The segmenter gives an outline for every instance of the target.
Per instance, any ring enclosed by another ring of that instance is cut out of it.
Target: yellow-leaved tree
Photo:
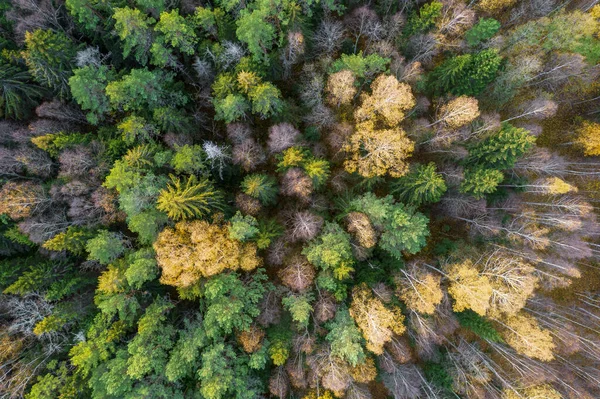
[[[474,98],[465,96],[461,96],[452,100],[440,107],[438,114],[436,123],[443,123],[451,128],[459,128],[475,120],[480,114],[478,106],[478,100]]]
[[[522,390],[516,391],[512,389],[505,389],[503,393],[502,399],[563,399],[562,395],[550,385],[544,384],[526,388]]]
[[[353,289],[352,296],[352,301],[350,309],[350,314],[355,321],[367,343],[366,344],[367,349],[378,355],[382,355],[384,345],[392,339],[393,334],[401,335],[405,332],[404,320],[404,316],[399,308],[395,307],[386,307],[381,300],[374,296],[371,290],[367,285],[363,283]]]
[[[342,105],[350,104],[357,92],[355,85],[355,76],[350,70],[343,70],[338,72],[331,74],[328,79],[326,87],[327,101],[330,105],[338,107]]]
[[[416,268],[412,268],[411,270],[405,271],[395,279],[397,288],[396,294],[406,305],[409,309],[424,314],[434,314],[437,304],[440,304],[443,298],[443,293],[440,284],[441,276]]]
[[[454,300],[453,309],[458,312],[468,309],[470,309],[484,317],[490,306],[490,300],[493,290],[492,286],[488,278],[480,273],[478,269],[473,265],[472,261],[467,259],[465,261],[451,265],[447,269],[447,275],[450,281],[448,292]]]
[[[368,122],[372,124],[378,121],[392,127],[397,125],[404,119],[405,111],[410,110],[416,103],[415,98],[412,93],[409,85],[405,83],[400,83],[393,75],[380,75],[375,79],[371,85],[371,94],[362,93],[361,98],[361,104],[355,111],[354,116],[357,124]]]
[[[261,260],[257,253],[257,246],[253,243],[245,243],[229,238],[229,233],[226,225],[212,224],[205,221],[178,222],[174,228],[167,228],[160,233],[154,245],[158,264],[162,270],[161,283],[182,288],[188,287],[197,282],[200,278],[212,276],[226,270],[239,270],[250,271],[260,266]]]
[[[544,361],[550,361],[554,359],[553,351],[555,347],[550,332],[540,327],[536,319],[532,316],[520,312],[519,314],[510,316],[503,322],[504,328],[502,335],[506,342],[519,353],[526,356]]]
[[[585,156],[600,156],[600,124],[586,121],[580,125],[576,131],[577,136],[575,142],[580,148],[582,148]]]
[[[350,173],[356,172],[366,178],[388,175],[392,177],[400,177],[408,173],[408,164],[406,160],[412,153],[414,149],[414,143],[406,137],[405,133],[401,128],[381,129],[374,129],[371,124],[366,123],[357,126],[355,131],[346,141],[342,149],[347,153],[344,168]]]

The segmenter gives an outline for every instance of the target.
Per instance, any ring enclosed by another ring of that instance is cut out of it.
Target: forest
[[[598,399],[600,393],[600,0],[0,0],[0,399]]]

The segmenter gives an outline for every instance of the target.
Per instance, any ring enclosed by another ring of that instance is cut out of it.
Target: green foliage
[[[479,199],[483,198],[486,194],[490,194],[495,192],[499,184],[503,181],[504,177],[501,171],[494,169],[488,169],[482,166],[478,166],[474,168],[466,169],[463,182],[461,183],[460,190],[463,193],[472,194],[475,198]]]
[[[63,33],[50,30],[44,30],[38,29],[33,32],[27,32],[25,35],[25,50],[23,53],[23,57],[32,76],[38,83],[51,89],[59,97],[63,99],[69,98],[70,94],[68,80],[72,72],[73,65],[72,62],[78,50],[77,46]]]
[[[470,310],[466,310],[466,311],[455,313],[461,326],[471,331],[482,339],[492,342],[503,343],[504,341],[498,332],[488,320],[474,312]]]
[[[493,82],[502,65],[502,57],[498,54],[497,50],[491,49],[487,49],[475,54],[466,54],[453,57],[446,60],[429,74],[427,80],[429,89],[436,95],[442,95],[449,93],[458,96],[463,95],[472,96],[476,96],[480,94],[485,90],[487,86]]]
[[[404,251],[410,254],[415,254],[421,250],[426,244],[426,240],[429,235],[428,223],[429,219],[421,213],[417,212],[413,208],[401,203],[394,203],[391,196],[380,198],[376,197],[373,193],[367,193],[352,200],[349,205],[350,209],[366,214],[375,227],[383,231],[379,240],[379,247],[399,259],[402,257],[402,252]]]
[[[278,192],[277,182],[276,179],[271,176],[264,174],[250,174],[252,175],[247,175],[241,183],[241,188],[244,193],[258,199],[264,205],[272,205],[276,200]]]
[[[204,295],[206,307],[204,326],[207,336],[212,339],[232,333],[234,329],[242,331],[249,328],[253,320],[260,312],[258,305],[266,290],[264,282],[267,278],[263,271],[259,269],[248,282],[243,282],[236,273],[227,274],[223,273],[215,276],[208,280],[204,287]]]
[[[443,3],[435,0],[430,3],[423,5],[418,11],[413,11],[409,18],[408,22],[405,29],[405,34],[408,36],[421,32],[425,32],[431,29],[442,14]]]
[[[265,249],[269,247],[273,240],[277,238],[283,234],[284,230],[282,226],[274,219],[265,219],[263,218],[258,220],[258,234],[256,238],[256,244],[259,249]]]
[[[307,258],[309,262],[323,270],[331,270],[336,279],[342,280],[348,277],[353,270],[354,258],[352,253],[351,236],[346,232],[336,223],[326,222],[321,234],[304,248],[302,252]]]
[[[88,240],[86,244],[86,250],[89,254],[88,259],[97,261],[105,265],[110,263],[116,259],[126,250],[122,239],[118,233],[110,232],[106,230],[100,230],[95,237]]]
[[[177,173],[196,174],[204,174],[206,171],[206,155],[201,145],[189,145],[185,145],[177,149],[171,161],[171,164]]]
[[[296,322],[302,327],[307,327],[309,322],[310,315],[313,310],[312,303],[315,299],[313,294],[309,292],[304,294],[292,294],[282,299],[282,303],[285,308],[291,313],[292,319]]]
[[[164,41],[173,47],[178,49],[182,52],[189,55],[194,55],[197,38],[191,25],[184,17],[180,16],[178,10],[173,10],[169,12],[162,12],[160,15],[160,19],[155,27],[155,31],[161,32],[164,36]]]
[[[141,289],[142,285],[147,282],[155,279],[159,273],[158,265],[154,256],[154,252],[152,248],[144,248],[128,255],[127,258],[128,266],[125,272],[125,275],[128,285],[135,289]]]
[[[44,248],[54,251],[68,251],[76,255],[82,255],[86,250],[86,245],[87,241],[94,237],[94,233],[87,229],[77,226],[70,226],[66,231],[58,234],[43,244]]]
[[[452,377],[447,371],[443,364],[430,362],[428,362],[424,365],[423,370],[428,381],[432,382],[435,385],[448,391],[448,392],[452,392],[452,387],[454,381]]]
[[[185,95],[174,87],[173,80],[174,74],[165,72],[158,70],[151,71],[145,68],[143,69],[132,69],[128,75],[123,76],[121,80],[113,81],[106,86],[106,93],[109,99],[110,104],[113,109],[127,111],[134,111],[153,110],[160,107],[167,106],[177,107],[186,104],[188,99]]]
[[[140,243],[146,245],[154,242],[163,226],[167,224],[168,220],[168,216],[164,213],[152,208],[128,216],[127,221],[128,228],[133,232],[138,234],[138,239]],[[136,196],[131,199],[135,200]],[[124,198],[123,194],[120,198]]]
[[[365,353],[362,346],[363,338],[361,333],[347,309],[343,308],[338,310],[334,319],[329,326],[329,332],[325,339],[330,342],[331,348],[331,354],[347,362],[352,366],[356,366],[360,363],[364,362],[365,358]]]
[[[48,134],[32,138],[31,142],[39,148],[47,152],[53,157],[57,157],[62,150],[68,148],[81,144],[89,143],[90,139],[89,135],[78,133],[64,133],[60,132],[55,134]]]
[[[17,226],[13,226],[7,230],[3,233],[4,237],[15,243],[28,247],[33,247],[37,245],[31,241],[28,236],[20,231]]]
[[[313,181],[313,186],[318,189],[323,186],[326,182],[330,174],[330,167],[329,162],[323,159],[311,159],[306,161],[304,165],[304,169],[307,174]]]
[[[32,77],[28,72],[15,65],[11,65],[0,62],[0,117],[16,119],[22,119],[29,115],[31,110],[37,103],[44,93],[41,88],[31,82]]]
[[[476,46],[488,40],[494,36],[499,30],[501,26],[500,22],[492,18],[481,18],[477,24],[476,24],[465,33],[465,39],[468,45],[472,47]]]
[[[401,200],[415,206],[419,206],[423,204],[438,202],[446,191],[447,187],[441,174],[437,173],[435,163],[432,162],[426,165],[416,164],[410,173],[396,180],[392,185],[391,192]]]
[[[89,122],[95,125],[101,121],[109,109],[109,102],[105,90],[106,86],[113,76],[108,67],[103,65],[98,67],[89,65],[74,70],[73,75],[69,79],[69,85],[73,98],[80,106],[84,111],[88,111],[86,115]]]
[[[131,145],[137,142],[149,142],[156,133],[156,129],[150,124],[148,124],[144,118],[134,115],[130,115],[120,122],[117,127],[121,132],[123,139],[126,144]]]
[[[39,292],[44,290],[53,279],[57,270],[56,265],[49,261],[45,261],[22,265],[27,267],[27,271],[21,273],[18,278],[3,290],[2,294],[25,295],[32,292]]]
[[[387,70],[390,62],[390,58],[384,58],[377,54],[370,54],[364,57],[361,50],[358,54],[342,54],[340,58],[335,61],[332,65],[329,72],[334,73],[344,70],[350,70],[355,75],[360,78],[365,78],[369,80],[378,74]]]
[[[243,216],[239,210],[232,218],[230,221],[230,225],[228,226],[229,236],[232,239],[244,242],[254,239],[257,234],[259,234],[258,222],[253,216],[249,215]]]
[[[489,168],[500,169],[508,169],[513,167],[518,158],[532,148],[536,140],[535,136],[531,135],[526,129],[514,127],[508,123],[503,123],[501,130],[470,149],[467,163],[481,165]]]
[[[198,376],[200,385],[199,391],[202,398],[209,399],[227,399],[231,398],[242,399],[250,399],[258,397],[261,391],[260,386],[256,380],[249,375],[250,372],[247,361],[247,357],[237,354],[231,345],[223,343],[215,343],[204,350],[202,354],[202,366],[198,371]]]
[[[237,28],[236,35],[239,40],[247,45],[250,52],[255,60],[259,62],[267,62],[267,52],[272,48],[276,33],[275,28],[272,24],[266,22],[269,12],[269,7],[252,10],[246,9],[242,10],[239,18],[236,22]]]
[[[133,52],[135,58],[141,65],[145,65],[148,60],[148,53],[152,44],[152,31],[150,27],[156,20],[143,14],[141,10],[127,7],[115,8],[113,16],[115,30],[119,37],[123,42],[123,57],[126,58]]]
[[[71,398],[76,398],[85,393],[86,388],[82,383],[82,379],[71,371],[67,362],[58,362],[52,359],[45,368],[49,371],[42,376],[38,376],[36,382],[31,388],[30,392],[25,396],[25,399],[40,399]]]
[[[285,341],[281,340],[277,340],[269,347],[269,354],[275,366],[280,366],[284,365],[288,358],[290,353],[289,346]]]
[[[281,94],[278,88],[269,82],[264,82],[251,88],[248,94],[252,104],[252,112],[259,115],[263,119],[275,116],[283,109],[283,103],[281,99]]]
[[[170,357],[165,369],[165,375],[170,382],[175,382],[191,374],[199,368],[200,351],[207,343],[206,337],[202,323],[202,319],[200,317],[190,321],[187,317],[184,321],[184,328],[179,330],[179,336],[171,352]]]
[[[223,206],[222,193],[214,189],[212,183],[206,178],[199,180],[193,175],[183,180],[171,175],[171,182],[166,189],[162,190],[157,202],[157,209],[166,213],[171,219],[178,220],[183,220],[193,218],[201,218],[216,210],[221,210]]]
[[[133,339],[128,345],[128,351],[130,356],[127,361],[127,375],[135,379],[139,379],[152,372],[156,374],[162,374],[168,360],[168,352],[174,343],[173,338],[175,334],[175,330],[171,324],[167,322],[167,316],[174,306],[173,304],[162,298],[157,298],[146,310],[144,314],[139,320],[137,333]]]
[[[229,94],[222,99],[216,98],[212,100],[215,108],[215,119],[224,121],[226,123],[230,123],[244,118],[251,107],[243,96],[235,94]]]

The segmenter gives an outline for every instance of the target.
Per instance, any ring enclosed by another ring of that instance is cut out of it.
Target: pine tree
[[[214,189],[212,184],[206,179],[198,180],[194,174],[183,180],[171,175],[171,183],[160,194],[157,201],[157,209],[166,213],[171,219],[178,220],[182,220],[205,217],[213,211],[222,209],[222,194]]]

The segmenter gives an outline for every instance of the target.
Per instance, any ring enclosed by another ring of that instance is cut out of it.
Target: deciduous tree
[[[178,222],[174,228],[167,228],[160,233],[154,247],[158,264],[162,271],[161,282],[165,284],[184,288],[195,284],[200,278],[212,276],[221,272],[226,269],[233,270],[241,269],[247,271],[253,270],[261,264],[261,260],[256,253],[256,245],[251,243],[243,243],[229,238],[229,233],[227,227],[209,223],[204,221]]]

